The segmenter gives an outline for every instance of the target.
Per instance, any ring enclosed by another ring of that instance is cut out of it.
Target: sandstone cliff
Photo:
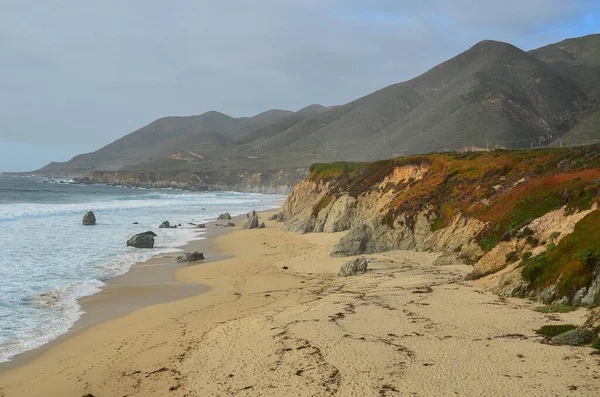
[[[445,263],[460,260],[473,265],[472,279],[485,278],[481,282],[500,294],[535,297],[545,302],[579,305],[600,304],[600,211],[597,206],[600,201],[600,145],[583,148],[509,152],[435,154],[368,163],[337,163],[312,165],[309,176],[296,186],[284,205],[280,216],[285,222],[284,229],[299,233],[348,231],[332,251],[332,256],[349,256],[395,249],[443,252],[438,262]]]

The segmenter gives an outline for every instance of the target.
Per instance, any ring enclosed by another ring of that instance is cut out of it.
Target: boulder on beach
[[[274,214],[268,217],[269,222],[270,221],[276,221],[278,217],[278,214]]]
[[[175,225],[171,226],[169,222],[170,221],[165,221],[159,225],[159,228],[177,228],[177,225]]]
[[[243,229],[254,229],[259,227],[259,219],[258,215],[254,214],[255,215],[250,216],[244,224],[243,227]]]
[[[259,226],[258,228],[262,228],[260,229],[265,228],[266,228],[266,226],[264,222],[262,222]]]
[[[196,252],[198,251],[191,253],[186,253],[178,257],[177,256],[176,262],[192,262],[196,261],[203,260],[205,259],[203,253],[204,252]]]
[[[580,346],[585,345],[593,341],[594,335],[594,331],[583,327],[580,327],[555,336],[551,339],[551,343],[558,345]]]
[[[96,224],[96,219],[95,215],[92,211],[88,211],[83,217],[82,223],[87,226]]]
[[[201,228],[202,229],[206,228],[206,225],[204,224],[199,224],[198,223],[197,228]]]
[[[154,248],[154,237],[157,235],[151,231],[146,232],[135,235],[127,241],[127,246],[138,248]]]
[[[367,272],[368,262],[366,258],[358,258],[351,261],[344,263],[339,271],[338,275],[344,277],[355,275],[361,273]]]
[[[220,220],[231,220],[232,218],[230,214],[228,213],[224,213],[220,215],[219,215],[217,219]]]

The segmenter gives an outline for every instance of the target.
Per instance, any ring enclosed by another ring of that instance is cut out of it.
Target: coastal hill
[[[481,41],[466,51],[411,80],[390,86],[341,106],[329,107],[313,105],[296,112],[271,110],[252,117],[235,118],[213,111],[198,116],[162,118],[92,153],[80,155],[65,163],[52,163],[37,172],[41,174],[79,176],[89,174],[85,180],[116,183],[161,186],[172,184],[194,188],[226,186],[259,191],[265,186],[270,190],[287,191],[305,175],[309,166],[317,162],[344,161],[366,161],[412,154],[465,149],[524,148],[583,144],[600,138],[596,121],[600,120],[600,34],[568,40],[527,52],[509,44],[495,41]]]

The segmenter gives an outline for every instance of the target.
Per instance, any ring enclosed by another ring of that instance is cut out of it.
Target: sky
[[[483,39],[505,41],[527,50],[569,38],[600,32],[600,1],[594,0],[344,0],[97,0],[0,0],[0,171],[34,170],[52,161],[66,161],[76,154],[93,151],[163,116],[200,114],[214,109],[235,117],[252,115],[271,108],[297,110],[309,104],[335,105],[345,103],[391,84],[407,80],[456,55]]]

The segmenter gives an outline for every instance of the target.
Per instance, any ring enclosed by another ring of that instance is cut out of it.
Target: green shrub
[[[506,263],[510,264],[516,262],[518,259],[519,261],[519,255],[516,251],[512,251],[512,252],[507,253],[505,257],[506,259]]]
[[[523,252],[522,258],[523,256],[523,260],[527,260],[531,258],[533,254],[531,253],[533,252],[525,252],[524,254]]]
[[[534,235],[534,231],[530,228],[529,227],[525,227],[523,230],[518,233],[517,237],[520,239],[532,236]]]
[[[523,268],[521,272],[523,279],[529,282],[535,287],[537,287],[537,284],[543,277],[549,269],[549,263],[545,253],[543,253],[535,257],[531,257],[522,261]]]
[[[535,247],[539,245],[539,239],[534,236],[530,235],[526,237],[526,243],[533,247]]]

